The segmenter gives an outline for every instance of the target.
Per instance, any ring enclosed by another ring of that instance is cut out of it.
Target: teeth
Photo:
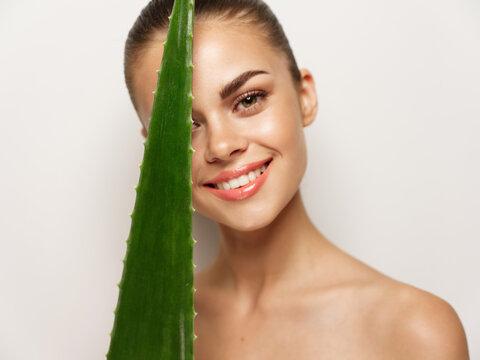
[[[221,184],[223,185],[224,190],[230,190],[231,188],[230,184],[226,182],[222,182]]]
[[[238,179],[240,186],[243,186],[249,183],[249,181],[250,181],[248,176],[246,175],[241,175]]]
[[[232,179],[227,182],[230,184],[231,189],[234,189],[240,187],[240,184],[238,178],[234,178],[236,179]]]
[[[263,164],[263,166],[254,170],[249,172],[248,174],[242,175],[234,179],[229,180],[228,182],[224,182],[218,183],[215,185],[217,189],[226,190],[234,189],[248,184],[249,182],[253,181],[264,172],[267,166]]]

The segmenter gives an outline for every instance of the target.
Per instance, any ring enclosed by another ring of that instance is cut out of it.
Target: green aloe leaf
[[[161,66],[158,72],[158,81],[144,154],[134,208],[123,271],[109,350],[107,354],[107,360],[192,360],[194,339],[193,324],[195,314],[193,306],[194,291],[193,284],[193,254],[192,217],[193,211],[192,202],[191,159],[193,152],[191,145],[192,74],[193,28],[194,0],[175,0]]]

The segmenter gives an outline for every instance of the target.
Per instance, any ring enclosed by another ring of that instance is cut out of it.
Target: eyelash
[[[234,101],[235,105],[233,111],[235,112],[240,111],[237,109],[241,102],[249,97],[253,97],[257,98],[257,101],[249,107],[241,110],[242,112],[247,113],[254,110],[258,105],[259,98],[265,98],[268,94],[264,91],[260,90],[252,89],[243,94],[239,95]]]
[[[265,98],[268,94],[264,91],[260,90],[252,89],[243,94],[239,95],[234,101],[235,105],[233,111],[236,112],[240,110],[237,110],[237,109],[240,103],[244,100],[249,97],[255,97],[258,99],[257,100],[251,107],[243,109],[242,112],[247,114],[252,111],[254,111],[256,107],[257,109],[259,98]],[[195,129],[193,126],[196,122],[195,121],[192,125],[192,131]]]

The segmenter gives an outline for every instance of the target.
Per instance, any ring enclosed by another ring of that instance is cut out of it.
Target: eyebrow
[[[220,92],[220,96],[223,101],[225,99],[237,90],[251,78],[257,75],[263,74],[267,74],[269,73],[263,70],[250,70],[244,72],[238,76],[230,82],[224,86]]]

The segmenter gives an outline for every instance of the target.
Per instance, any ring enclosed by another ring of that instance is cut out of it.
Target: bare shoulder
[[[348,287],[354,288],[353,305],[349,307],[355,310],[355,314],[361,314],[357,316],[359,326],[364,334],[365,346],[369,348],[379,348],[381,352],[380,358],[398,359],[447,360],[469,360],[468,349],[465,333],[459,317],[451,305],[439,297],[410,285],[397,281],[381,273],[360,261],[341,251],[336,251],[336,264],[340,264],[345,271]]]
[[[378,338],[382,340],[385,349],[390,349],[397,359],[468,360],[468,348],[465,333],[459,317],[451,305],[444,300],[432,294],[409,285],[394,280],[387,277],[383,277],[375,283],[378,295],[374,302],[375,310],[371,314],[372,324],[378,333]]]

